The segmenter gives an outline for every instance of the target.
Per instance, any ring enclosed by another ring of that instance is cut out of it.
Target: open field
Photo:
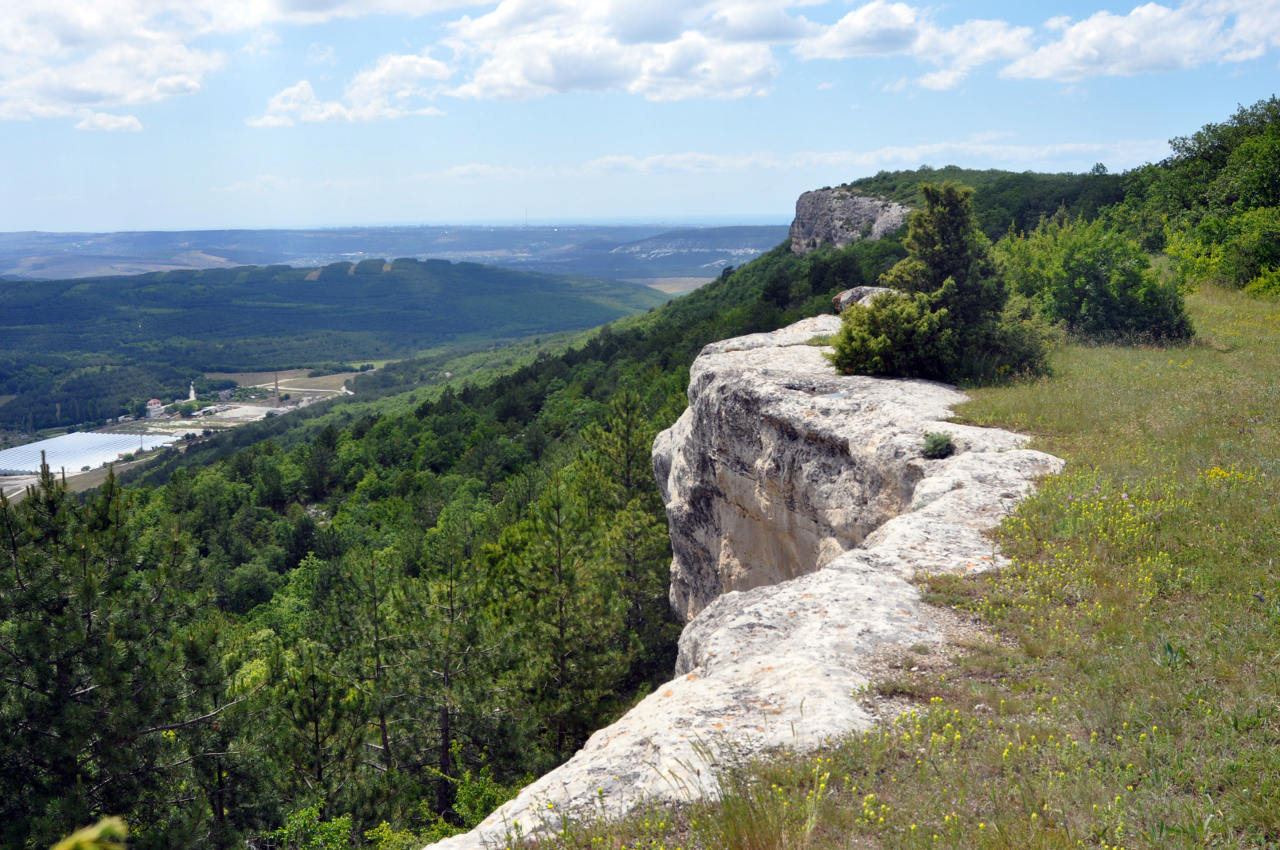
[[[294,378],[304,378],[310,370],[306,369],[290,369],[292,370],[248,372],[211,372],[205,373],[208,378],[216,380],[230,380],[241,386],[247,386],[270,385],[278,376],[282,381]]]
[[[668,294],[683,294],[694,290],[715,279],[715,277],[667,277],[663,278],[646,278],[628,279],[627,282],[637,283]]]
[[[345,372],[308,378],[309,369],[292,369],[290,370],[234,373],[216,372],[205,373],[207,378],[218,380],[233,380],[240,386],[273,388],[278,378],[282,392],[310,392],[330,394],[337,394],[343,392],[345,383],[361,372]]]
[[[1057,353],[1053,377],[976,392],[957,414],[967,422],[1014,428],[1036,435],[1033,446],[1066,458],[1067,469],[1041,486],[998,530],[998,542],[1014,562],[1003,572],[969,577],[917,577],[929,600],[960,609],[991,637],[957,649],[951,658],[906,651],[875,690],[915,705],[894,723],[805,757],[784,755],[724,776],[723,802],[639,813],[625,823],[572,828],[552,844],[571,847],[864,848],[1280,847],[1280,499],[1280,308],[1238,293],[1208,290],[1188,300],[1200,339],[1187,347],[1066,346]]]

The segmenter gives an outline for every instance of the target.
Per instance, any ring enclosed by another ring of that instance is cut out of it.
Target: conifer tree
[[[479,541],[491,528],[492,506],[463,496],[446,506],[424,538],[421,548],[422,569],[417,580],[407,584],[401,603],[404,620],[414,622],[413,637],[400,651],[415,697],[410,708],[418,724],[429,730],[421,758],[436,776],[434,804],[436,813],[446,814],[452,806],[456,764],[454,741],[475,731],[480,716],[495,704],[489,668],[494,642],[484,615],[482,577],[476,559]]]
[[[1048,351],[1040,331],[1017,315],[1006,315],[1007,288],[993,261],[990,243],[978,226],[972,204],[973,189],[949,182],[920,186],[927,207],[911,214],[905,246],[909,254],[881,277],[882,284],[896,291],[877,296],[870,306],[852,304],[843,312],[844,323],[834,342],[833,363],[840,372],[929,378],[953,381],[985,379],[1000,375],[1042,371]]]
[[[634,656],[637,663],[625,683],[630,688],[653,676],[669,674],[674,658],[671,651],[678,637],[678,627],[667,600],[668,572],[670,553],[664,512],[652,480],[651,448],[658,429],[645,414],[644,400],[634,388],[622,389],[611,398],[606,418],[583,431],[585,448],[578,460],[589,506],[598,503],[591,516],[606,568],[612,573],[626,602],[625,626],[618,645],[624,649],[633,642],[638,648]]]
[[[128,526],[129,506],[110,473],[96,498],[81,506],[44,465],[39,480],[16,507],[0,496],[0,538],[5,566],[0,578],[0,784],[0,845],[15,846],[46,843],[99,815],[126,812],[148,813],[133,819],[145,831],[159,816],[155,813],[175,773],[163,761],[172,751],[165,734],[209,721],[217,712],[189,717],[183,664],[202,665],[200,658],[185,658],[178,638],[192,611],[188,554],[177,537],[162,558],[138,548]]]
[[[634,646],[619,647],[617,637],[624,632],[625,603],[618,591],[616,581],[601,565],[598,540],[591,537],[584,510],[567,483],[556,474],[548,483],[531,518],[509,529],[502,539],[500,581],[507,587],[501,619],[513,624],[506,647],[513,654],[509,675],[529,712],[540,722],[546,747],[557,762],[565,760],[585,739],[608,708],[605,703],[630,662]]]
[[[359,694],[351,692],[347,682],[333,672],[334,661],[330,648],[310,640],[303,640],[299,645],[275,659],[279,670],[273,701],[277,709],[275,755],[282,763],[296,799],[324,804],[338,800],[353,777],[362,741],[362,709]]]

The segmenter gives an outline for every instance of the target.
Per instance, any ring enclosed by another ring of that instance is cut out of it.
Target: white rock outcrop
[[[804,254],[823,246],[841,248],[864,239],[876,240],[894,232],[904,224],[910,211],[909,207],[878,196],[866,195],[846,186],[804,192],[797,200],[795,217],[789,231],[792,253]]]
[[[718,764],[780,746],[811,749],[875,723],[875,708],[859,690],[872,681],[886,650],[944,642],[956,615],[924,604],[912,579],[917,572],[970,572],[1002,564],[985,532],[1015,507],[1038,477],[1060,470],[1061,460],[1020,448],[1026,438],[1008,432],[947,423],[950,407],[965,397],[953,387],[931,382],[838,376],[809,338],[838,329],[836,317],[817,317],[771,334],[750,335],[707,346],[692,367],[687,411],[654,442],[654,467],[667,505],[673,549],[671,601],[686,620],[675,677],[610,726],[597,732],[570,761],[530,785],[471,833],[435,845],[452,849],[503,846],[509,837],[556,828],[563,818],[621,814],[645,799],[685,800],[715,793]],[[945,460],[927,460],[921,456],[922,437],[929,431],[949,431],[958,452]]]

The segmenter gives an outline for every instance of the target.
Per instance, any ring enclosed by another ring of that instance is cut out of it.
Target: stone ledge
[[[948,410],[965,395],[942,383],[837,376],[817,347],[803,344],[837,319],[822,316],[771,334],[754,335],[709,345],[691,369],[689,410],[654,442],[654,465],[669,515],[674,552],[672,600],[689,618],[680,640],[677,675],[613,724],[597,732],[570,761],[531,784],[472,832],[434,845],[451,850],[499,846],[516,830],[526,836],[557,828],[564,817],[620,816],[645,800],[685,801],[716,794],[715,773],[728,760],[746,758],[780,746],[808,750],[875,724],[885,711],[862,693],[882,673],[885,654],[920,645],[942,645],[963,626],[954,612],[924,604],[912,579],[918,573],[981,571],[1004,564],[986,533],[1024,497],[1038,477],[1060,471],[1060,459],[1021,448],[1026,438],[1009,432],[947,423]],[[919,451],[925,431],[950,431],[959,451],[945,460],[925,460]]]

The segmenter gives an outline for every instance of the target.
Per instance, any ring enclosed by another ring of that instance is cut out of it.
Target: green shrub
[[[905,246],[909,254],[881,277],[881,284],[899,291],[878,296],[869,307],[852,305],[843,312],[843,325],[836,337],[831,361],[840,372],[952,380],[990,381],[1011,374],[1043,371],[1047,356],[1045,334],[1030,317],[1006,311],[1008,294],[992,258],[990,243],[977,227],[971,203],[972,190],[952,183],[921,186],[927,207],[911,215]]]
[[[922,453],[925,458],[932,459],[940,459],[948,457],[955,453],[955,446],[950,434],[945,432],[931,432],[925,434],[922,447]]]
[[[1269,269],[1280,265],[1280,207],[1260,207],[1232,217],[1228,225],[1230,234],[1223,244],[1220,271],[1227,284],[1236,287],[1244,287]]]
[[[928,297],[922,294],[911,296],[898,293],[884,293],[873,300],[872,307],[852,303],[843,313],[843,325],[834,340],[834,352],[830,357],[837,370],[845,374],[900,375],[926,375],[941,374],[952,357],[952,333],[945,310],[935,311],[930,308]]]
[[[1102,339],[1143,337],[1162,340],[1190,338],[1192,331],[1177,284],[1162,282],[1138,244],[1100,221],[1088,222],[1055,217],[1041,221],[1036,230],[1026,236],[1005,238],[995,249],[996,258],[1013,291],[1028,298],[1041,316],[1081,338]]]
[[[1256,207],[1241,213],[1207,216],[1193,228],[1167,227],[1167,251],[1177,262],[1177,271],[1184,291],[1191,291],[1203,280],[1228,288],[1249,287],[1251,292],[1259,289],[1251,285],[1256,279],[1267,274],[1268,270],[1280,266],[1280,207]]]
[[[345,814],[329,820],[323,820],[321,803],[295,811],[287,816],[285,825],[269,834],[269,838],[274,841],[274,845],[282,850],[345,850],[351,845],[352,817]]]
[[[1273,298],[1280,296],[1280,266],[1266,268],[1246,286],[1246,291],[1251,294]]]

